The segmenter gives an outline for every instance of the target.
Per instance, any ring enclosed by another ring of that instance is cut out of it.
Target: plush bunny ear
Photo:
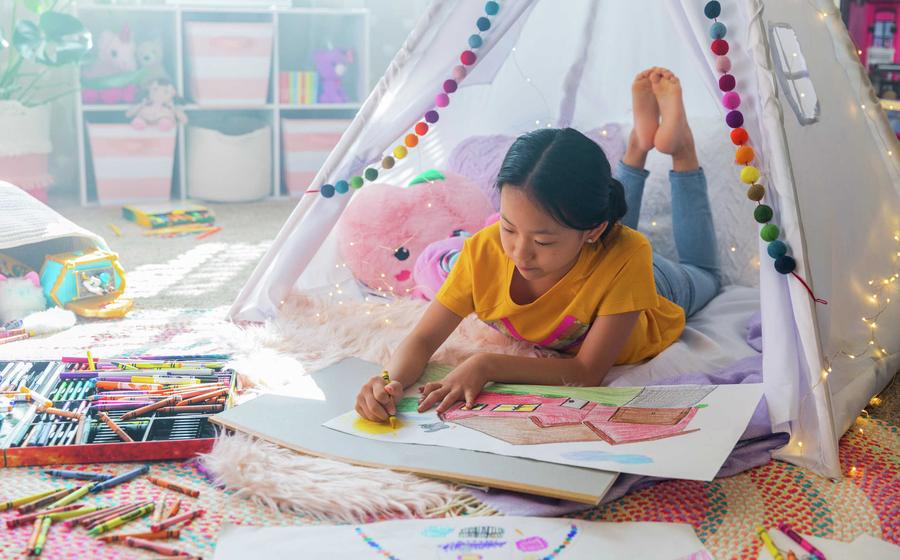
[[[29,280],[37,287],[41,287],[39,275],[35,271],[31,271],[23,277]]]

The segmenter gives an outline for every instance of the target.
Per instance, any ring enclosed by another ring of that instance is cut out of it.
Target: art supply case
[[[11,413],[0,416],[0,452],[2,456],[0,467],[156,460],[189,458],[211,450],[217,429],[208,419],[219,411],[174,414],[153,412],[124,422],[120,420],[125,410],[110,410],[106,412],[135,442],[123,442],[92,410],[85,421],[81,441],[63,444],[77,426],[77,422],[64,417],[51,417],[36,413],[36,403],[17,400]],[[0,361],[0,388],[27,367],[27,372],[22,379],[25,386],[52,400],[55,408],[77,408],[77,402],[96,394],[96,386],[92,380],[63,380],[60,373],[77,371],[79,365],[54,361]],[[233,370],[223,370],[218,375],[223,382],[227,382],[229,390],[221,406],[223,410],[231,407],[236,376]],[[27,446],[22,445],[30,431],[37,426],[47,431],[46,441],[34,440]],[[67,382],[74,387],[55,399],[51,398]],[[79,392],[79,384],[83,388],[89,386],[82,396]],[[63,434],[57,442],[57,431]]]

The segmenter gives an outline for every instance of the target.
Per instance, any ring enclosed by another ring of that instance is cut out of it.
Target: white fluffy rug
[[[241,495],[265,504],[304,512],[325,519],[340,521],[364,521],[382,517],[494,513],[457,486],[412,475],[350,465],[300,454],[263,441],[236,434],[222,436],[211,453],[204,457],[205,464],[221,483]],[[295,296],[286,303],[280,319],[276,323],[244,329],[228,328],[221,333],[236,351],[236,359],[232,364],[241,375],[242,386],[250,393],[302,394],[306,387],[305,374],[328,366],[350,356],[385,364],[393,350],[411,329],[428,304],[422,301],[362,302],[329,306],[319,301]],[[474,350],[523,355],[537,355],[529,345],[515,343],[474,319],[467,319],[438,351],[433,359],[440,363],[457,364],[472,354]]]

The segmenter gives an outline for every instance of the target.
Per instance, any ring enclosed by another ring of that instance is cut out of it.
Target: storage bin
[[[284,148],[284,173],[286,185],[290,194],[297,195],[304,193],[310,186],[318,171],[349,125],[351,121],[340,119],[286,119],[282,120],[282,140]]]
[[[92,156],[98,201],[102,204],[110,204],[146,200],[166,200],[170,198],[176,140],[176,129],[165,131],[153,127],[137,130],[128,123],[86,123]]]
[[[207,22],[186,22],[185,27],[189,59],[191,97],[199,104],[223,106],[241,104],[263,105],[267,102],[270,78],[273,36],[273,27],[271,23]]]
[[[187,190],[190,197],[210,201],[233,202],[254,200],[266,197],[271,193],[272,175],[272,134],[270,125],[261,120],[244,117],[232,116],[218,119],[215,125],[194,119],[194,124],[187,128]]]

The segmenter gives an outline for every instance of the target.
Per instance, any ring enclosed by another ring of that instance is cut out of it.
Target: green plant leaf
[[[23,0],[23,3],[28,10],[32,12],[37,14],[41,14],[47,11],[53,6],[54,0]]]
[[[40,29],[34,22],[26,20],[21,20],[16,23],[12,39],[13,45],[22,57],[28,60],[34,60],[39,52],[42,48],[44,41]]]
[[[79,62],[85,58],[92,46],[92,35],[77,18],[67,14],[56,12],[45,12],[41,17],[39,26],[45,37],[46,44],[42,55],[37,60],[43,64],[50,66],[59,66]]]

